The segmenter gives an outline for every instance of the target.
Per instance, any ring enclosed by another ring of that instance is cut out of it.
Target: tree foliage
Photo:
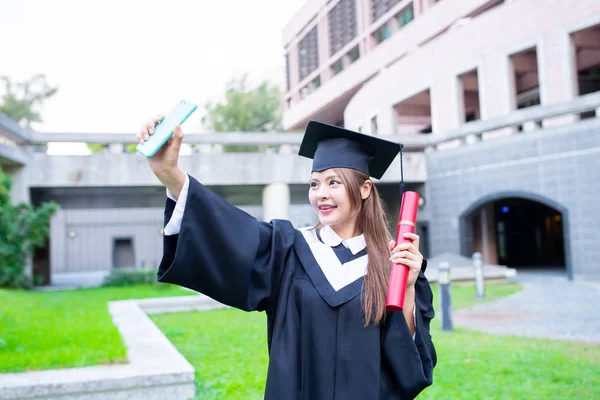
[[[267,81],[263,81],[257,86],[253,87],[249,84],[247,74],[240,77],[234,77],[227,83],[224,101],[214,103],[210,102],[205,105],[206,115],[203,120],[204,125],[209,129],[218,132],[267,132],[278,131],[282,129],[282,108],[281,93],[279,88]],[[226,146],[223,150],[228,151],[254,150],[241,146]]]
[[[20,82],[14,82],[9,78],[5,76],[0,77],[0,81],[4,82],[4,91],[2,94],[2,104],[0,104],[0,112],[13,119],[22,126],[29,128],[32,122],[42,122],[40,114],[37,109],[45,100],[56,94],[58,88],[49,85],[44,74],[36,74],[30,78]]]

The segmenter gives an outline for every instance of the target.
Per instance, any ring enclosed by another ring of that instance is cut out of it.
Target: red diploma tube
[[[406,233],[414,233],[418,207],[419,194],[415,192],[408,191],[403,194],[396,236],[395,246],[402,243],[412,242],[402,236]],[[404,301],[409,268],[400,264],[392,264],[391,269],[386,306],[387,310],[392,311],[402,311],[404,306]]]

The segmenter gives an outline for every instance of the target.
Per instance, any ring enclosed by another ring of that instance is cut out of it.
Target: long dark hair
[[[353,169],[343,168],[334,168],[335,173],[339,176],[346,189],[353,209],[356,214],[356,229],[364,234],[368,251],[368,260],[367,273],[363,282],[362,295],[362,303],[365,319],[365,326],[379,324],[385,319],[386,311],[385,305],[391,265],[389,260],[390,252],[388,246],[391,237],[387,228],[387,219],[386,212],[376,187],[373,185],[369,196],[363,201],[360,189],[366,181],[370,179],[367,174]]]

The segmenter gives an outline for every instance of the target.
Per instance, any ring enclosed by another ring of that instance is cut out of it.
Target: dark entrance
[[[568,245],[568,216],[565,208],[553,201],[534,194],[523,192],[507,192],[493,194],[479,200],[466,210],[460,217],[461,235],[461,253],[469,258],[475,252],[482,252],[485,263],[503,265],[519,269],[556,270],[566,272],[570,279],[572,275]]]
[[[543,204],[524,199],[510,198],[494,202],[494,209],[496,233],[496,241],[499,264],[515,267],[556,267],[565,268],[565,259],[562,216],[560,212]]]

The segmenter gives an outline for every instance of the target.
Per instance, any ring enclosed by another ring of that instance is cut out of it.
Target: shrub
[[[9,196],[12,183],[11,177],[3,173],[0,167],[0,287],[32,287],[34,278],[27,274],[26,267],[28,258],[32,255],[34,249],[45,245],[45,241],[50,231],[50,219],[59,207],[55,202],[44,203],[37,207],[24,203],[13,205]]]
[[[110,286],[114,287],[127,286],[131,286],[142,283],[149,284],[158,284],[155,270],[138,270],[130,268],[114,268],[104,280],[102,286]]]

